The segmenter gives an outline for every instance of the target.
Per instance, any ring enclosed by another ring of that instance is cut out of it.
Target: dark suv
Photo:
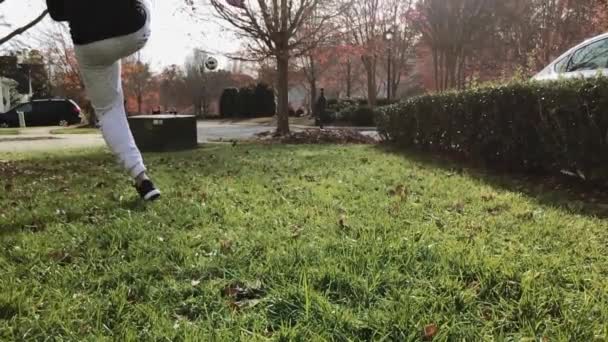
[[[6,113],[0,114],[0,127],[19,127],[19,121],[18,112],[23,112],[26,126],[28,127],[37,126],[54,126],[59,125],[63,126],[81,123],[81,110],[78,105],[71,100],[65,99],[43,99],[41,100],[35,100],[18,105]]]

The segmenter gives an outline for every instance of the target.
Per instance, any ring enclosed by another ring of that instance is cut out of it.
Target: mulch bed
[[[263,132],[256,135],[259,141],[268,142],[275,142],[289,144],[375,144],[379,141],[373,137],[367,136],[356,130],[350,129],[305,129],[307,130],[296,132],[292,132],[288,135],[284,136],[277,135],[273,132]]]

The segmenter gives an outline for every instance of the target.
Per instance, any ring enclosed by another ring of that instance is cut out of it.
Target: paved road
[[[199,143],[213,141],[239,139],[245,139],[250,138],[259,133],[273,130],[273,127],[269,125],[249,124],[228,123],[216,121],[198,121],[198,137]]]
[[[234,123],[218,121],[200,121],[198,124],[198,138],[200,143],[211,141],[241,139],[251,138],[258,133],[269,131],[274,131],[275,126],[271,124],[250,124]],[[366,127],[368,128],[354,128],[366,135],[377,137],[377,133],[375,128]],[[301,131],[310,127],[305,126],[291,125],[291,131]],[[330,129],[334,127],[326,127]]]
[[[100,134],[77,134],[53,135],[49,132],[57,127],[41,127],[22,129],[19,135],[5,136],[0,135],[0,152],[15,152],[38,151],[69,149],[75,149],[91,147],[99,147],[106,146]],[[198,137],[199,143],[214,141],[240,139],[252,138],[255,134],[267,131],[272,131],[274,126],[267,124],[248,124],[214,121],[204,121],[198,123]],[[375,131],[371,129],[362,129],[362,133],[370,135],[376,135]],[[292,126],[292,130],[297,131],[305,129],[307,127],[299,126]]]

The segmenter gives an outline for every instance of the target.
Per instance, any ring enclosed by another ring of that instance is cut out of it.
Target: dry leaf
[[[301,235],[304,229],[299,225],[293,225],[292,228],[292,233],[291,237],[295,239],[299,238]]]
[[[423,340],[427,341],[431,341],[437,335],[438,331],[438,327],[434,324],[429,324],[424,327],[423,336]]]
[[[346,216],[344,215],[340,215],[339,224],[340,228],[345,229],[343,228],[348,228],[347,222],[346,220]]]
[[[221,240],[220,243],[220,250],[223,254],[227,254],[232,252],[233,242],[230,240]]]

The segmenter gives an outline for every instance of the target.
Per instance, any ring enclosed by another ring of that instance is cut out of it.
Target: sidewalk
[[[19,129],[20,134],[16,135],[12,135],[0,136],[0,152],[15,152],[38,151],[42,151],[64,149],[75,149],[93,147],[100,147],[106,145],[100,134],[82,134],[54,135],[49,132],[58,127],[34,127],[32,128]]]

